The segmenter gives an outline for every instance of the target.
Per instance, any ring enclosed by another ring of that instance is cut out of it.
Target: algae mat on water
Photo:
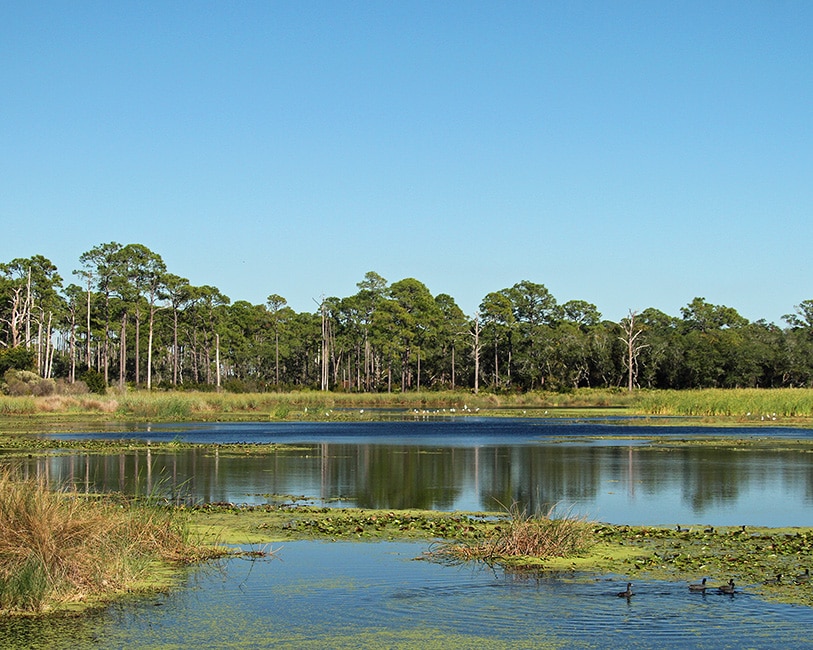
[[[595,523],[590,525],[590,539],[584,551],[568,557],[557,558],[515,557],[492,557],[492,561],[503,566],[524,567],[528,570],[574,570],[693,583],[708,576],[710,585],[725,584],[729,579],[761,596],[779,601],[813,606],[813,585],[802,574],[813,561],[813,528],[733,528],[678,530],[674,528],[615,526]],[[481,545],[511,519],[507,513],[449,513],[430,511],[335,509],[306,506],[267,506],[245,507],[208,505],[190,510],[190,522],[193,530],[205,541],[213,543],[272,545],[289,540],[321,539],[366,542],[389,540],[424,540],[437,542],[436,551],[445,545]]]

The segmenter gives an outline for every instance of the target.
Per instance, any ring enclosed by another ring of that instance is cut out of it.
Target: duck
[[[809,570],[809,568],[806,568],[804,572],[800,574],[795,577],[795,581],[798,585],[798,583],[808,582],[810,577]]]
[[[627,586],[625,591],[619,592],[615,595],[618,597],[623,597],[628,599],[632,596],[634,595],[634,594],[631,589],[632,587],[632,583],[628,581]]]
[[[768,579],[763,582],[763,584],[767,585],[772,584],[781,584],[782,576],[781,572],[773,578]]]
[[[690,592],[705,592],[707,585],[707,578],[704,577],[700,583],[690,584],[688,588]]]
[[[735,587],[734,580],[730,579],[728,585],[722,585],[718,587],[718,592],[722,594],[726,594],[733,595],[735,592]]]
[[[679,533],[686,533],[690,532],[690,528],[682,528],[679,523],[676,527],[676,531]]]
[[[706,527],[703,532],[707,534],[712,534],[716,531],[715,530],[713,526],[708,526],[710,527]]]

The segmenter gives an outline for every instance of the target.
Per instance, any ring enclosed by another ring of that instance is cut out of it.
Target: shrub
[[[87,386],[89,391],[96,394],[105,395],[107,386],[103,374],[92,369],[87,369],[80,378]]]
[[[6,349],[0,349],[0,374],[5,374],[9,369],[24,370],[33,370],[35,357],[34,352],[21,347]]]
[[[4,377],[6,385],[6,393],[13,396],[25,396],[29,395],[42,396],[53,394],[55,387],[55,382],[52,380],[41,379],[36,373],[26,370],[10,369],[5,372]]]

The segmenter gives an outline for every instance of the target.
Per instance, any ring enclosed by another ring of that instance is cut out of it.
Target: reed
[[[221,416],[265,417],[275,419],[336,417],[341,410],[347,411],[342,417],[352,417],[352,410],[386,408],[425,411],[446,409],[446,413],[469,411],[509,411],[555,409],[612,408],[645,415],[665,415],[752,418],[758,421],[779,418],[813,418],[813,389],[786,388],[773,389],[638,390],[630,392],[618,389],[581,389],[560,393],[541,391],[522,393],[482,393],[475,395],[468,391],[429,391],[397,393],[348,393],[305,390],[282,393],[220,393],[187,391],[153,392],[132,390],[121,393],[110,392],[106,395],[0,396],[0,416],[24,416],[57,413],[70,413],[172,421]]]
[[[192,543],[184,521],[176,512],[154,505],[133,505],[108,499],[89,500],[75,493],[52,490],[37,480],[26,480],[15,477],[9,468],[0,472],[0,611],[7,613],[47,611],[68,603],[101,598],[130,588],[148,575],[150,567],[163,564],[183,562],[206,557],[210,552]]]
[[[643,391],[636,393],[635,408],[643,413],[654,415],[708,416],[733,416],[761,421],[770,421],[777,418],[813,417],[813,389],[801,388],[781,388],[779,389],[711,389],[695,390]]]
[[[509,563],[520,558],[563,558],[576,556],[587,550],[594,542],[591,526],[584,518],[568,515],[555,517],[553,508],[546,514],[529,515],[515,503],[509,508],[506,523],[495,526],[490,534],[484,539],[469,543],[461,544],[453,542],[442,544],[436,554],[447,559],[460,560],[479,560],[489,562]]]

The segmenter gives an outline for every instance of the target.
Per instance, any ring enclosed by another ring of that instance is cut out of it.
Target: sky
[[[413,276],[434,294],[449,293],[471,317],[486,294],[525,280],[545,285],[558,301],[586,300],[612,321],[652,306],[676,317],[696,297],[734,308],[747,319],[776,322],[813,294],[810,251],[813,238],[813,3],[806,1],[441,1],[84,1],[8,1],[0,7],[0,262],[41,254],[55,263],[66,283],[77,282],[80,255],[102,242],[141,243],[162,256],[169,270],[196,285],[214,285],[233,300],[262,304],[271,293],[283,296],[296,311],[315,311],[322,296],[352,296],[369,270],[392,282]]]

